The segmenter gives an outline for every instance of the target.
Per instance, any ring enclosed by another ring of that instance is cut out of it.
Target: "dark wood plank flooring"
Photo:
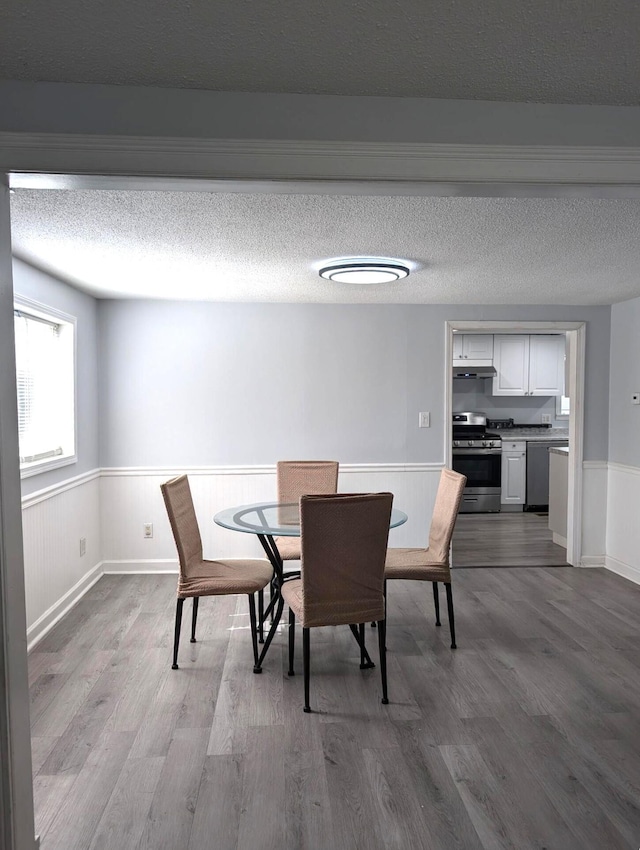
[[[277,635],[260,677],[253,674],[245,597],[223,597],[201,601],[198,642],[190,645],[185,624],[178,671],[170,670],[175,584],[173,576],[104,577],[30,655],[36,824],[44,850],[180,850],[272,848],[440,850],[569,850],[638,848],[640,835],[640,588],[605,570],[540,569],[458,569],[453,576],[459,649],[451,651],[445,614],[442,628],[434,628],[431,586],[397,581],[389,587],[388,651],[390,706],[381,706],[378,670],[360,671],[355,645],[346,628],[312,630],[312,715],[303,714],[302,676],[286,677],[286,633]],[[367,627],[373,657],[376,634]]]
[[[530,567],[567,566],[566,549],[554,543],[548,525],[548,517],[528,512],[503,512],[499,513],[460,514],[457,519],[452,544],[452,567]]]

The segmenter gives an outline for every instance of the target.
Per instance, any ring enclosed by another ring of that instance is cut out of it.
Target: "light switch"
[[[419,412],[419,428],[426,428],[430,427],[430,412]]]

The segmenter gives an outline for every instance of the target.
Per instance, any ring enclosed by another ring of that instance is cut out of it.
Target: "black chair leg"
[[[375,667],[375,665],[367,651],[364,633],[364,624],[359,624],[359,627],[355,624],[349,624],[350,629],[359,646],[361,654],[360,669],[369,669]]]
[[[291,607],[289,610],[289,631],[288,640],[289,662],[288,676],[295,676],[294,665],[295,641],[295,615]]]
[[[447,598],[448,615],[450,628],[451,640],[451,649],[457,648],[456,642],[455,631],[454,613],[453,604],[451,583],[445,583],[445,587]]]
[[[386,620],[382,620],[378,621],[378,630],[379,652],[381,673],[382,689],[383,694],[382,699],[382,704],[388,704],[387,678],[386,655]]]
[[[304,695],[305,701],[304,708],[304,712],[309,713],[311,712],[309,701],[310,666],[310,632],[309,628],[303,628],[303,658],[304,680]]]
[[[190,642],[192,643],[196,642],[196,628],[198,609],[199,597],[194,596],[192,606],[192,625]]]
[[[256,607],[254,594],[248,594],[249,606],[250,621],[252,642],[254,659],[254,667],[258,662],[258,633],[256,617]]]
[[[174,647],[172,669],[178,669],[178,665],[177,661],[182,615],[184,603],[185,599],[178,598],[177,602],[175,623],[174,642]]]
[[[436,618],[436,626],[441,626],[440,616],[439,593],[438,582],[432,582],[433,590],[434,602]]]
[[[258,618],[259,640],[260,644],[264,643],[264,590],[262,589],[258,591]]]
[[[368,666],[365,659],[365,632],[364,623],[358,624],[359,640],[361,652],[360,669],[366,669]]]

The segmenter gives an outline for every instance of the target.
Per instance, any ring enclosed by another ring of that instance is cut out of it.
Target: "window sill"
[[[62,467],[77,463],[77,455],[72,455],[59,457],[49,460],[40,461],[25,465],[20,468],[20,475],[21,479],[29,477]]]

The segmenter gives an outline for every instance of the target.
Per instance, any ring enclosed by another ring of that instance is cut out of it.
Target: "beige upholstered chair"
[[[279,503],[293,503],[297,505],[302,495],[318,495],[335,493],[337,489],[339,463],[334,461],[279,461],[277,465],[277,491]],[[301,560],[300,538],[294,537],[277,537],[275,541],[279,553],[282,560]]]
[[[388,703],[387,690],[385,643],[385,605],[383,591],[385,558],[393,496],[389,493],[371,494],[340,494],[317,496],[302,496],[300,501],[301,539],[301,577],[283,582],[282,594],[289,607],[289,675],[293,675],[296,616],[302,625],[305,703],[304,711],[309,713],[310,643],[309,631],[313,626],[350,625],[358,638],[355,624],[360,625],[361,667],[372,666],[364,663],[364,622],[377,621],[378,627],[383,703]]]
[[[178,582],[173,661],[172,668],[178,669],[177,659],[184,598],[193,597],[192,625],[191,642],[195,642],[196,623],[199,597],[206,596],[237,594],[244,593],[248,594],[254,658],[254,665],[258,663],[257,629],[254,593],[264,588],[272,578],[273,570],[267,559],[204,560],[202,543],[187,476],[183,475],[161,484],[161,488],[179,556],[179,578]]]
[[[467,477],[446,468],[442,470],[430,527],[428,548],[389,548],[387,552],[385,571],[385,580],[396,579],[432,581],[436,616],[436,626],[440,626],[438,582],[444,583],[446,591],[451,639],[451,647],[456,649],[455,629],[449,558],[449,550],[460,503]]]

